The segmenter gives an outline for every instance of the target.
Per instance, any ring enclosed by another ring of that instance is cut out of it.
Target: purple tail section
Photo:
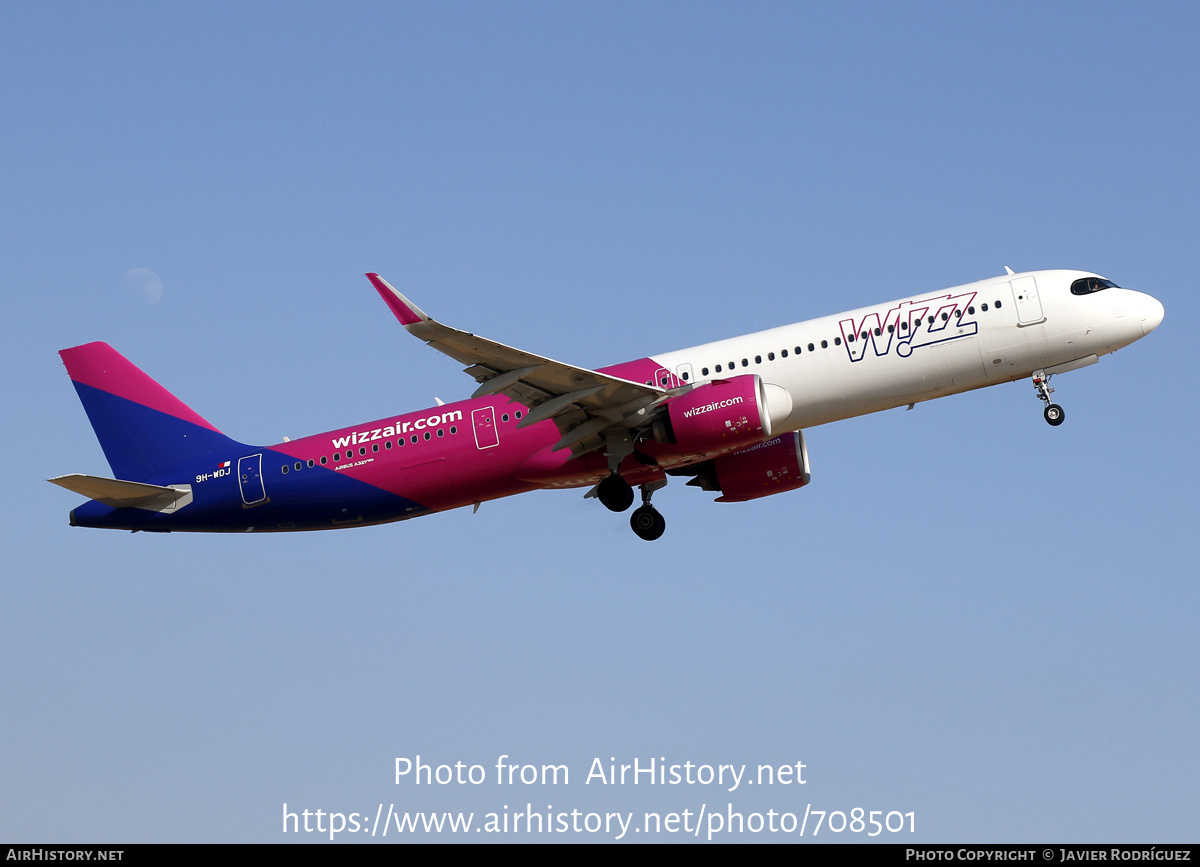
[[[182,463],[227,447],[234,442],[104,342],[96,342],[64,350],[60,354],[116,478],[134,481],[144,481]]]

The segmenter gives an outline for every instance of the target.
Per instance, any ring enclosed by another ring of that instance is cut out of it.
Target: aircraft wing
[[[439,351],[468,366],[464,370],[480,384],[471,397],[503,394],[531,410],[519,423],[520,427],[553,417],[564,436],[553,449],[572,448],[577,454],[599,446],[595,439],[611,428],[634,429],[649,420],[649,410],[669,397],[666,389],[577,367],[508,346],[437,322],[375,273],[367,273],[368,279],[407,331]]]

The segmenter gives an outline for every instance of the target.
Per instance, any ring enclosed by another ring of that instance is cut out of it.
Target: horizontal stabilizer
[[[70,474],[49,479],[50,482],[113,508],[135,508],[159,512],[172,512],[193,501],[191,485],[164,486],[79,474]]]

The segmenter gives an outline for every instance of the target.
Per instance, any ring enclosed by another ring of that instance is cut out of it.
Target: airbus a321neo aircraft
[[[659,539],[666,525],[650,498],[671,476],[690,477],[689,485],[720,493],[717,502],[740,502],[801,488],[811,479],[803,428],[1029,377],[1051,426],[1063,423],[1063,409],[1051,401],[1050,376],[1083,367],[1143,337],[1159,325],[1165,313],[1160,301],[1087,272],[1055,270],[1003,276],[589,371],[441,325],[373,272],[366,276],[408,332],[462,364],[479,385],[469,399],[268,446],[252,446],[230,439],[105,343],[92,343],[60,352],[116,479],[74,474],[49,480],[92,500],[70,512],[70,525],[148,531],[258,532],[325,529],[391,522],[538,489],[586,487],[610,511],[627,511],[639,487],[642,502],[629,523],[641,539]]]

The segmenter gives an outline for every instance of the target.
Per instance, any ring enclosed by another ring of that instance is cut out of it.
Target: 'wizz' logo
[[[865,357],[868,344],[872,345],[875,356],[885,356],[893,350],[901,357],[909,357],[915,348],[958,338],[978,334],[978,324],[974,317],[973,301],[978,293],[970,292],[958,295],[946,295],[900,303],[881,316],[878,312],[867,313],[861,320],[845,319],[839,322],[844,345],[852,362],[859,362]]]

